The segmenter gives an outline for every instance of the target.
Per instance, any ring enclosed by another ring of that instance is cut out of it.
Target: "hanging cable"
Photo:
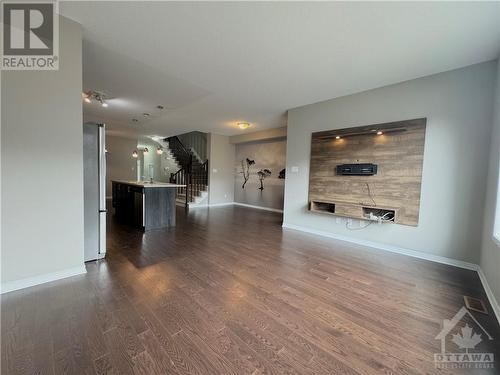
[[[367,224],[362,227],[355,228],[349,227],[349,225],[347,221],[346,223],[346,228],[349,230],[361,230],[366,228],[372,224],[373,224],[374,221],[369,221]]]
[[[369,203],[359,202],[359,204],[365,206],[369,206],[376,207],[377,205],[375,201],[372,193],[371,190],[369,183],[365,183],[367,188],[368,195],[372,203]]]

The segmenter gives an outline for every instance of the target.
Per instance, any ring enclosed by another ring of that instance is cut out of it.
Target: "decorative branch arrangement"
[[[241,162],[242,170],[241,172],[243,176],[244,180],[244,182],[242,186],[242,189],[244,189],[247,182],[250,176],[250,167],[255,164],[255,160],[252,160],[248,158],[245,159],[247,160],[242,160]]]
[[[263,184],[263,180],[267,177],[271,175],[271,171],[268,169],[264,169],[257,172],[260,181],[260,185],[259,189],[262,191],[264,189]]]

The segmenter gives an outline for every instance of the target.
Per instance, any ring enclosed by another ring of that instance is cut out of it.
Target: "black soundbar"
[[[360,176],[371,175],[375,175],[377,172],[377,164],[366,163],[364,164],[344,164],[336,166],[336,175],[356,175]]]

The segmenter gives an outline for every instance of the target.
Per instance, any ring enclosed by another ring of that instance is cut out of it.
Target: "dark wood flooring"
[[[475,272],[394,254],[360,247],[281,228],[280,214],[237,207],[192,210],[187,216],[179,209],[177,227],[144,233],[109,220],[107,260],[87,264],[87,274],[3,295],[1,310],[2,374],[367,374],[417,374],[494,373],[498,370],[467,370],[435,369],[433,354],[440,351],[440,344],[434,337],[439,333],[443,319],[450,319],[463,305],[463,294],[487,299]],[[500,359],[500,329],[493,315],[475,313],[475,317],[494,338],[491,342],[483,336],[483,351],[490,350]]]

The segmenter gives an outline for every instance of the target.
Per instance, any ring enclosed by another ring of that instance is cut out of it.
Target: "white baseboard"
[[[500,323],[500,306],[487,281],[487,279],[484,273],[480,267],[478,265],[478,274],[486,293],[493,310],[498,322]]]
[[[235,202],[234,201],[234,205],[250,208],[258,209],[263,210],[275,212],[283,213],[283,210],[272,208],[260,206],[252,205],[243,203]]]
[[[203,207],[218,207],[234,205],[244,207],[257,209],[275,212],[283,213],[283,210],[266,207],[259,206],[242,203],[236,202],[223,202],[225,203],[207,204],[209,205],[190,206],[190,208]]]
[[[191,204],[190,202],[189,207],[189,209],[196,208],[205,208],[209,207],[209,205],[205,203],[195,204]]]
[[[286,229],[291,229],[330,238],[359,245],[409,256],[435,262],[475,271],[477,272],[479,277],[498,322],[500,323],[500,306],[494,295],[480,266],[476,264],[453,259],[412,250],[374,242],[362,240],[340,235],[333,234],[328,232],[317,230],[291,224],[283,223],[282,227]]]
[[[293,224],[283,223],[282,227],[289,229],[296,230],[322,236],[331,238],[342,241],[353,243],[364,246],[409,256],[417,258],[445,264],[476,271],[478,270],[479,266],[475,264],[450,258],[444,257],[409,249],[379,243],[335,234],[328,232],[312,229],[306,227],[298,226]]]
[[[208,204],[208,207],[218,207],[234,205],[234,202],[224,202],[222,203]]]
[[[198,204],[192,202],[188,203],[188,209],[197,208],[205,208],[209,207],[209,205],[205,203],[200,203]],[[185,207],[185,202],[182,202],[176,201],[176,206],[183,207]]]
[[[37,276],[13,281],[1,284],[0,294],[2,294],[34,286],[41,284],[58,280],[77,275],[84,274],[87,272],[85,266],[84,265],[72,268],[55,272],[50,273]]]

